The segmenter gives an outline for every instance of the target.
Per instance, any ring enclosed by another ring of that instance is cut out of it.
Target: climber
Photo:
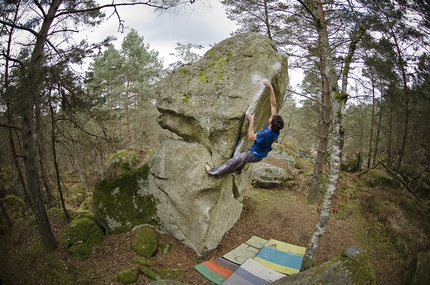
[[[277,140],[280,131],[284,126],[284,122],[281,116],[277,114],[277,105],[273,87],[268,80],[264,80],[263,82],[267,88],[269,88],[270,103],[271,107],[271,116],[268,121],[268,125],[262,130],[260,132],[254,133],[254,114],[246,112],[246,117],[249,121],[248,134],[248,139],[255,143],[245,152],[231,158],[219,166],[211,168],[208,162],[205,162],[204,166],[207,173],[212,176],[218,176],[229,173],[234,177],[241,173],[246,164],[260,161],[268,155],[269,151],[271,151],[273,142]]]

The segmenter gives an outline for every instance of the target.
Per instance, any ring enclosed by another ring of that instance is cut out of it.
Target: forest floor
[[[310,176],[297,171],[293,173],[294,179],[290,180],[287,187],[271,190],[249,188],[243,202],[243,211],[239,219],[225,235],[216,249],[205,257],[199,259],[192,250],[168,234],[158,234],[159,243],[167,243],[172,245],[172,250],[164,255],[159,252],[147,260],[154,263],[154,268],[165,268],[180,269],[184,271],[184,275],[180,277],[170,277],[169,279],[193,285],[212,284],[195,270],[194,266],[211,258],[221,257],[253,236],[257,236],[266,239],[275,239],[306,248],[314,231],[318,217],[318,206],[307,204],[306,197]],[[49,216],[55,236],[60,243],[57,249],[50,253],[46,253],[41,246],[34,223],[25,223],[18,226],[13,235],[1,238],[0,275],[5,285],[24,284],[116,284],[111,278],[119,271],[137,266],[131,260],[139,258],[131,248],[131,242],[134,237],[134,232],[106,236],[100,246],[96,248],[92,256],[86,261],[78,261],[65,250],[61,243],[62,234],[67,223],[59,210]],[[406,197],[407,201],[415,199],[404,190],[390,190],[364,187],[355,174],[342,174],[332,207],[330,222],[320,242],[316,255],[316,265],[323,263],[342,253],[347,247],[356,245],[368,252],[370,262],[374,270],[378,284],[401,284],[403,274],[411,257],[424,247],[428,249],[428,230],[424,230],[427,235],[422,237],[420,245],[407,245],[407,252],[402,252],[387,232],[387,227],[377,218],[373,218],[362,205],[362,201],[370,201],[368,197],[385,197],[382,203],[394,201],[400,196]],[[401,224],[404,228],[395,234],[402,236],[406,232],[417,237],[419,233],[418,227],[424,227],[413,222]],[[147,284],[153,281],[141,273],[136,284]],[[391,210],[389,215],[396,216]]]

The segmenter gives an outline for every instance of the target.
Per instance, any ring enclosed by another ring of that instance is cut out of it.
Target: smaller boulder
[[[123,284],[132,284],[136,282],[137,282],[139,273],[138,269],[134,268],[130,268],[119,272],[114,276],[113,276],[112,280],[115,281],[119,282]]]
[[[403,284],[415,285],[424,284],[429,284],[427,283],[430,279],[430,252],[420,252],[413,261],[409,269],[404,276],[404,280]]]
[[[351,246],[338,256],[320,265],[316,266],[304,271],[281,278],[270,284],[277,285],[301,285],[326,284],[335,285],[358,284],[376,284],[376,278],[373,269],[370,264],[367,253],[356,246]]]
[[[265,163],[261,162],[253,165],[252,170],[252,182],[253,186],[259,188],[272,189],[280,186],[290,178],[286,170],[282,168]]]
[[[85,217],[78,217],[68,224],[63,235],[62,243],[68,251],[78,259],[82,261],[88,259],[91,255],[94,248],[100,244],[104,236],[103,232],[96,222],[92,219],[84,216]]]
[[[387,174],[384,170],[378,169],[370,169],[363,177],[365,184],[370,187],[381,187],[390,185],[392,180],[391,176]]]
[[[158,245],[157,233],[154,229],[147,227],[140,227],[136,232],[134,240],[132,243],[132,248],[137,254],[146,258],[150,257],[157,251]]]

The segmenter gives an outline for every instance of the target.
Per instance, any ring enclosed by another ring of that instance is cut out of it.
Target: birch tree
[[[317,32],[321,50],[321,71],[324,79],[327,80],[329,94],[332,106],[331,112],[332,124],[332,137],[330,149],[329,169],[327,177],[326,190],[323,202],[320,208],[320,214],[316,228],[309,244],[305,252],[302,270],[312,267],[314,262],[314,256],[318,248],[319,242],[324,233],[330,218],[330,212],[333,199],[336,189],[339,176],[341,158],[343,147],[344,132],[343,125],[343,116],[345,104],[348,98],[347,89],[348,76],[353,55],[357,44],[365,32],[364,26],[359,26],[355,34],[352,34],[348,53],[345,58],[345,62],[342,74],[342,89],[339,89],[337,80],[339,73],[335,68],[329,37],[324,7],[321,0],[297,0],[312,18]]]

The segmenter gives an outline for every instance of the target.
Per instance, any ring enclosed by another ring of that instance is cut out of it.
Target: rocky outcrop
[[[365,284],[376,284],[376,278],[372,267],[369,262],[367,253],[356,246],[353,246],[348,248],[340,255],[332,259],[325,263],[302,272],[284,277],[272,283],[274,285],[299,285],[328,284],[332,285]]]

